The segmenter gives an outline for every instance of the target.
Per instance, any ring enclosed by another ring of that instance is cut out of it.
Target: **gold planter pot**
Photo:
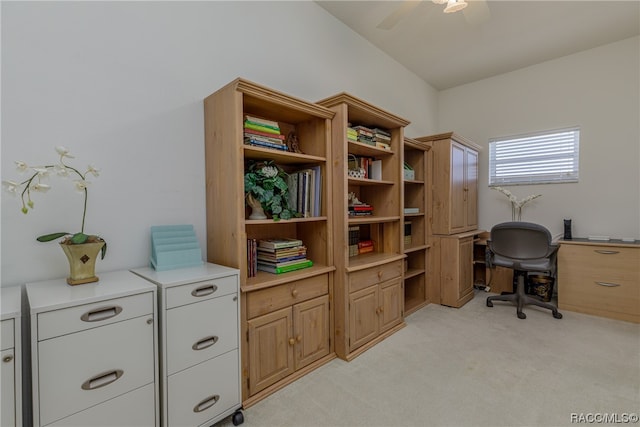
[[[68,259],[70,268],[70,275],[67,279],[68,285],[76,285],[94,282],[100,280],[95,274],[95,264],[101,250],[105,243],[104,240],[100,242],[79,244],[66,244],[60,243],[61,247]]]

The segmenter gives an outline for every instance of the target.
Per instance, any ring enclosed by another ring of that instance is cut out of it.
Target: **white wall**
[[[2,120],[1,171],[3,180],[21,178],[14,170],[14,159],[39,164],[58,161],[53,147],[64,144],[76,157],[70,164],[80,167],[92,162],[101,169],[101,175],[90,185],[86,232],[100,234],[108,241],[108,256],[97,264],[97,272],[147,265],[150,251],[149,226],[167,224],[194,224],[202,247],[206,250],[203,112],[202,99],[238,76],[312,102],[345,90],[413,122],[406,130],[411,137],[435,132],[437,92],[312,2],[299,2],[2,2]],[[56,231],[79,231],[83,198],[70,189],[71,184],[53,176],[48,182],[54,187],[48,194],[34,196],[35,209],[25,216],[20,211],[20,202],[3,192],[1,214],[1,286],[9,286],[37,280],[67,276],[68,266],[62,251],[53,243],[37,243],[35,236]]]
[[[581,130],[580,153],[580,178],[579,183],[513,186],[508,188],[520,198],[539,193],[544,195],[524,207],[522,220],[542,223],[555,235],[562,233],[563,218],[573,219],[573,236],[603,235],[640,238],[640,37],[629,39],[487,79],[439,92],[439,131],[453,130],[481,144],[485,149],[480,157],[480,179],[479,208],[481,228],[487,229],[499,222],[511,220],[511,210],[505,196],[488,187],[488,138],[580,125]]]

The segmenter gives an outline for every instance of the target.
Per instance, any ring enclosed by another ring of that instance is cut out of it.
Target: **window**
[[[541,132],[524,135],[498,138],[489,139],[490,156],[489,161],[489,186],[528,184],[578,182],[579,138],[580,132],[579,127],[573,128]]]

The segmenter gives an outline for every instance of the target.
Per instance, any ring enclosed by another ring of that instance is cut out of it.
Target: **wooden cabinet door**
[[[376,284],[367,288],[354,292],[349,295],[349,303],[350,307],[349,312],[349,329],[350,333],[349,340],[349,349],[352,350],[357,348],[379,335],[379,322],[378,318],[379,304],[379,285]]]
[[[399,278],[380,284],[379,331],[381,333],[396,325],[402,321],[402,317],[403,296],[401,280]]]
[[[477,228],[478,222],[478,152],[468,148],[466,150],[465,182],[466,196],[466,225],[468,229],[473,229]]]
[[[459,273],[458,298],[460,299],[473,292],[473,239],[470,237],[459,240]]]
[[[451,140],[451,157],[450,183],[451,187],[449,213],[450,217],[450,233],[454,233],[466,230],[466,209],[465,207],[467,195],[465,179],[466,174],[465,170],[466,146]]]
[[[249,391],[251,395],[267,387],[294,372],[293,346],[296,342],[292,336],[292,308],[285,308],[247,321],[249,337],[249,354],[250,378]]]
[[[294,329],[294,336],[296,341],[294,353],[294,364],[296,370],[301,368],[323,357],[329,353],[330,345],[329,300],[328,295],[294,305],[293,309]]]

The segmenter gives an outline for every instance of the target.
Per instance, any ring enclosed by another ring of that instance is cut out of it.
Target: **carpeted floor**
[[[528,317],[524,320],[517,319],[515,307],[507,303],[496,303],[492,309],[485,306],[486,293],[480,291],[471,302],[458,309],[431,304],[406,318],[406,327],[350,362],[336,359],[244,411],[245,426],[303,427],[322,426],[564,426],[591,419],[621,420],[629,414],[640,414],[640,325],[561,310],[565,318],[555,320],[549,311],[527,306],[524,310]],[[233,426],[227,418],[219,426]]]

